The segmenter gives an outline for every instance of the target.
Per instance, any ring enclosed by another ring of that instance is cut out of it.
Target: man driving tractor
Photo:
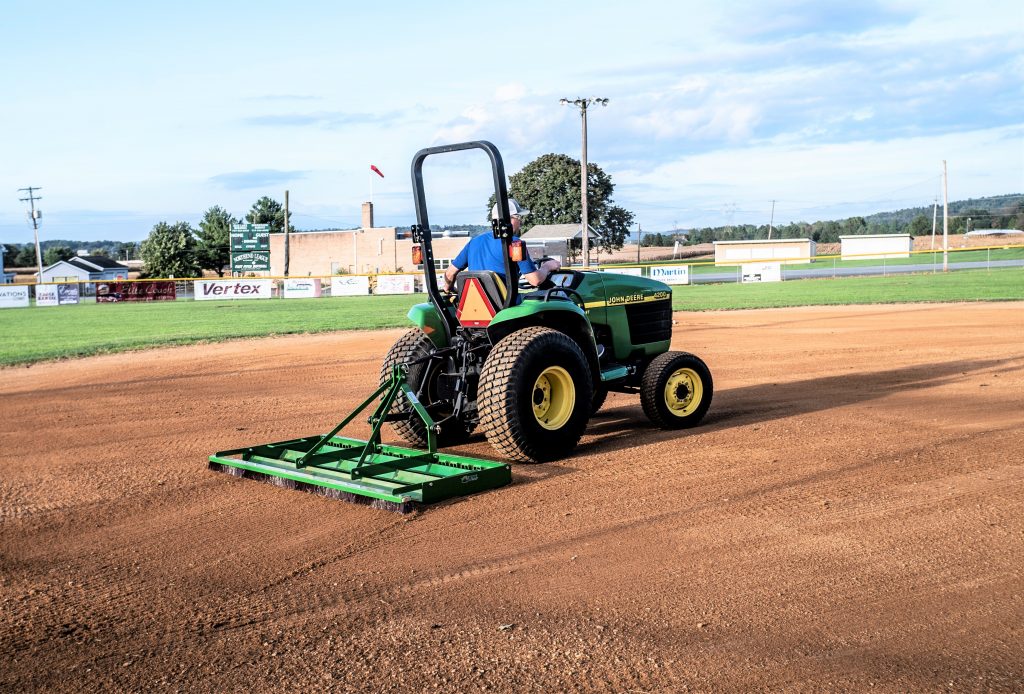
[[[467,268],[473,271],[493,271],[506,283],[502,241],[487,232],[471,239],[445,271],[446,290],[450,291],[454,285],[458,274]],[[546,259],[537,266],[527,254],[518,264],[521,277],[533,287],[537,287],[543,283],[551,273],[559,270],[562,266],[558,260]],[[507,200],[515,242],[517,241],[522,222],[522,217],[530,213],[512,197]],[[498,205],[492,207],[492,219],[497,220],[499,216]]]

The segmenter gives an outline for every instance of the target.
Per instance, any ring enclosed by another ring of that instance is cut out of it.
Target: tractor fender
[[[583,310],[573,302],[560,300],[546,302],[530,300],[502,310],[492,319],[486,330],[491,344],[495,344],[511,333],[526,327],[537,326],[547,327],[566,334],[579,345],[588,362],[595,386],[600,382],[600,368],[597,355],[596,343],[592,327]]]
[[[432,303],[422,303],[412,306],[407,315],[408,319],[422,331],[429,338],[436,348],[448,347],[443,317],[438,314],[437,310]]]

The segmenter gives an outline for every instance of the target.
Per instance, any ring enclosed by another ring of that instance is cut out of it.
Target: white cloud
[[[523,98],[526,94],[526,88],[521,84],[515,83],[499,86],[495,91],[495,99],[498,101],[517,101]]]
[[[995,148],[1016,147],[1019,154],[1024,150],[1024,125],[978,131],[885,141],[865,141],[811,145],[785,142],[722,150],[682,157],[652,169],[620,171],[614,176],[619,187],[618,202],[637,213],[647,227],[656,228],[678,221],[682,226],[702,226],[726,223],[723,211],[733,206],[739,210],[735,222],[764,223],[757,211],[767,209],[765,201],[777,200],[776,221],[810,221],[929,204],[939,191],[942,159],[948,160],[950,198],[955,199],[1024,190],[1020,160],[993,161],[989,153]]]

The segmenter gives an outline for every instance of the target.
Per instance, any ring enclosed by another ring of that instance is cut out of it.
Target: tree
[[[918,214],[910,223],[907,232],[916,237],[930,235],[932,227],[932,219],[924,214]]]
[[[24,268],[37,266],[36,252],[33,244],[24,244],[16,256],[11,263],[16,267]]]
[[[191,226],[186,222],[180,222],[170,225],[165,222],[160,222],[154,226],[147,239],[142,242],[141,251],[146,277],[167,277],[184,278],[195,277],[200,274],[200,269],[196,256],[196,241]]]
[[[3,243],[3,256],[5,265],[14,267],[15,261],[21,249],[20,245],[15,244]]]
[[[71,248],[64,246],[51,246],[43,252],[43,267],[52,265],[58,262],[70,259],[75,255]]]
[[[282,204],[266,196],[264,196],[257,201],[246,216],[246,222],[253,224],[270,224],[270,233],[279,233],[284,231],[284,209]],[[289,212],[288,217],[290,226],[291,211]]]
[[[207,210],[199,224],[200,229],[196,233],[198,241],[197,260],[201,268],[215,271],[219,276],[223,278],[225,268],[230,262],[230,234],[231,226],[239,222],[225,210],[219,206],[213,206]]]
[[[510,194],[530,211],[529,224],[559,224],[578,223],[582,218],[580,162],[566,155],[550,153],[541,156],[528,164],[519,172],[510,176]],[[620,249],[629,234],[629,228],[633,222],[633,213],[613,204],[612,195],[614,188],[611,177],[595,164],[588,161],[587,176],[588,223],[603,236],[599,243],[601,250],[608,252]],[[492,194],[487,207],[488,219],[495,200]]]

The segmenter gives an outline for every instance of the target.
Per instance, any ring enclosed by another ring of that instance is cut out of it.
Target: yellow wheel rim
[[[674,415],[680,417],[688,416],[697,410],[703,398],[703,384],[701,378],[694,370],[687,368],[681,368],[672,373],[667,382],[664,390],[665,402],[670,412]]]
[[[542,427],[549,430],[557,430],[564,426],[569,419],[573,411],[575,403],[575,389],[572,379],[569,374],[564,368],[557,366],[551,366],[544,370],[537,378],[532,393],[533,412],[538,423]]]

